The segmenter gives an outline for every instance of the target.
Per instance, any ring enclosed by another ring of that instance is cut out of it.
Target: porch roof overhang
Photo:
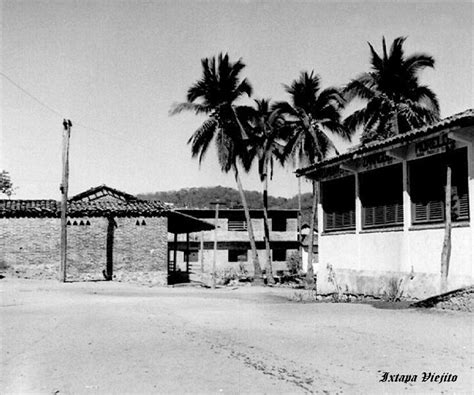
[[[397,135],[384,140],[376,141],[356,147],[343,154],[313,164],[307,167],[296,170],[296,177],[304,176],[308,178],[319,180],[327,177],[329,174],[333,176],[338,174],[345,175],[351,174],[351,163],[369,155],[376,154],[380,152],[397,150],[416,142],[444,132],[450,132],[449,138],[453,138],[458,131],[464,136],[462,138],[466,139],[465,134],[469,133],[471,140],[474,130],[467,131],[463,128],[474,126],[474,109],[469,109],[465,111],[446,118],[436,123],[412,130],[406,133]]]
[[[169,211],[160,201],[147,201],[137,200],[128,202],[120,201],[68,201],[67,217],[159,217],[166,216]],[[4,200],[0,200],[0,218],[59,218],[61,214],[61,202],[54,200],[19,200],[8,199]]]
[[[215,229],[215,226],[207,221],[201,220],[192,216],[175,211],[167,211],[168,223],[168,232],[176,234],[183,233],[192,233],[200,231],[206,231]]]

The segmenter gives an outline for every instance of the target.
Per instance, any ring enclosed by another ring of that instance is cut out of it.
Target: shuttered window
[[[229,220],[228,223],[228,230],[231,231],[246,231],[247,229],[247,224],[245,220]]]
[[[433,156],[428,158],[411,161],[409,165],[410,175],[410,191],[412,203],[413,219],[414,224],[441,222],[445,221],[445,196],[446,174],[446,161],[450,160],[452,171],[452,212],[451,210],[452,221],[464,221],[469,220],[469,203],[468,188],[467,165],[467,149],[464,148],[453,151],[448,157],[446,154]]]
[[[324,215],[324,231],[347,230],[351,230],[355,229],[355,176],[350,176],[339,179],[324,182],[321,184],[322,192],[322,200]]]
[[[403,225],[403,183],[402,164],[385,167],[375,170],[362,173],[359,175],[360,189],[360,195],[362,207],[362,228],[369,228],[399,225]]]

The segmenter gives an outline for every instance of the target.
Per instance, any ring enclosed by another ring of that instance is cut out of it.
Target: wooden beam
[[[189,255],[190,251],[189,244],[189,233],[186,233],[186,273],[189,273]]]
[[[401,147],[394,149],[389,150],[385,153],[389,156],[395,159],[401,160],[405,160],[407,158],[408,154],[408,146],[403,146],[405,147]]]
[[[353,161],[349,161],[351,162],[347,162],[340,165],[341,170],[345,170],[351,173],[357,173],[358,167],[357,163]]]
[[[456,141],[464,143],[473,143],[474,141],[474,130],[466,128],[448,133],[448,138],[453,140]]]
[[[174,245],[173,262],[173,272],[177,271],[176,270],[177,252],[177,241],[178,235],[176,232],[174,235]]]
[[[108,222],[107,232],[106,245],[106,268],[103,273],[104,277],[107,281],[111,281],[113,277],[113,255],[114,237],[114,233],[116,225],[113,215],[107,218]]]

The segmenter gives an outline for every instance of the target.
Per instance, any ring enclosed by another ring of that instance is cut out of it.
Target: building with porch
[[[447,163],[452,168],[452,246],[448,277],[448,290],[473,284],[474,270],[474,110],[470,109],[434,124],[386,139],[357,147],[344,154],[323,161],[297,171],[297,175],[317,180],[319,187],[318,221],[319,247],[319,262],[316,266],[319,292],[334,292],[333,276],[343,291],[359,294],[383,295],[395,287],[402,295],[421,298],[440,293],[440,279],[441,255],[445,229],[445,193]]]
[[[218,272],[230,269],[243,270],[253,274],[253,268],[251,250],[245,217],[244,209],[220,209],[218,212],[217,231],[213,232],[194,233],[187,241],[183,234],[175,239],[169,238],[169,251],[174,250],[175,243],[178,251],[176,259],[177,267],[184,269],[189,265],[194,273],[211,273],[214,256],[214,241],[217,236],[216,266]],[[298,210],[284,209],[269,210],[270,228],[270,244],[274,274],[288,270],[287,261],[292,253],[297,253],[299,246],[297,234],[297,222]],[[251,209],[250,214],[254,231],[260,264],[263,270],[266,266],[266,253],[264,241],[264,220],[263,209]],[[192,216],[208,223],[215,224],[215,210],[207,209],[176,209],[179,213]]]
[[[215,227],[198,219],[170,210],[161,202],[140,200],[134,196],[103,185],[86,191],[70,198],[68,204],[68,230],[67,281],[76,281],[114,279],[123,281],[140,279],[149,283],[163,285],[177,281],[175,270],[168,260],[168,234],[183,234],[211,230]],[[60,202],[53,200],[9,200],[0,200],[0,270],[16,276],[32,278],[57,278],[60,258]]]

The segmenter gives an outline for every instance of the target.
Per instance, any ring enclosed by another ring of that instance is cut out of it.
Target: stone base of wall
[[[32,266],[27,266],[19,265],[14,267],[4,268],[0,268],[0,276],[7,278],[34,279],[39,280],[54,280],[58,279],[58,266],[49,264],[48,265]],[[131,272],[118,272],[113,275],[113,281],[134,283],[142,285],[153,286],[167,286],[167,272],[157,271],[152,272],[146,271],[135,271]],[[91,272],[89,273],[71,274],[67,276],[67,281],[70,282],[106,281],[101,273],[97,272]]]
[[[343,269],[335,269],[320,266],[316,268],[317,278],[317,287],[318,293],[325,294],[337,292],[337,288],[346,293],[361,295],[367,295],[381,297],[397,294],[403,298],[412,299],[424,299],[439,294],[440,284],[440,275],[432,273],[414,272],[380,271],[375,271]],[[474,278],[466,276],[448,276],[448,291],[474,284]]]

